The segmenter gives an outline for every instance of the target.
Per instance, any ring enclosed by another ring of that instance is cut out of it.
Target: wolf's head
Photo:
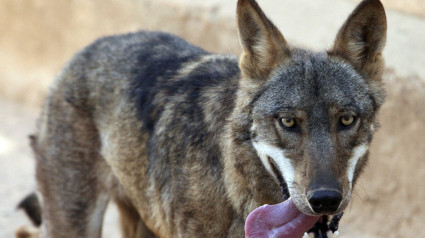
[[[369,145],[377,125],[376,114],[384,100],[384,93],[381,83],[381,78],[384,66],[382,55],[386,37],[386,16],[382,5],[379,0],[364,0],[351,14],[338,33],[333,46],[329,51],[316,53],[301,49],[290,47],[280,32],[264,14],[254,0],[239,0],[237,12],[240,41],[243,48],[240,64],[242,75],[237,101],[238,112],[232,116],[240,119],[240,126],[249,126],[250,140],[262,164],[275,181],[287,187],[290,195],[299,209],[304,213],[312,215],[340,213],[346,207],[350,199],[353,187],[367,160]]]

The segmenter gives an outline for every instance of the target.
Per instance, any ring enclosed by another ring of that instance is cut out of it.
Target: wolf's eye
[[[280,118],[280,124],[285,127],[288,128],[294,128],[296,125],[295,120],[296,119],[287,117],[284,117]]]
[[[349,115],[345,115],[345,116],[340,117],[340,122],[342,126],[347,127],[352,125],[356,121],[356,117],[354,116]]]

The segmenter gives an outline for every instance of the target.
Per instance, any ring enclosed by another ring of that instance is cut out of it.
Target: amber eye
[[[280,119],[281,124],[285,127],[287,128],[291,128],[295,127],[295,122],[294,118],[284,117]]]
[[[356,118],[354,116],[348,115],[344,115],[346,116],[342,116],[340,119],[340,121],[341,125],[345,126],[349,126],[353,124],[355,122]]]

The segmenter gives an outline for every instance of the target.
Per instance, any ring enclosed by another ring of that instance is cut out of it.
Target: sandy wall
[[[208,9],[196,7],[182,7],[181,3],[169,1],[137,0],[99,0],[95,1],[77,0],[49,1],[41,0],[1,0],[0,8],[0,95],[34,106],[40,105],[45,95],[49,84],[67,60],[77,51],[97,38],[102,36],[140,30],[159,30],[171,32],[187,38],[192,42],[213,51],[224,52],[238,52],[238,44],[234,30],[234,22],[227,24],[215,13],[214,6]],[[220,37],[214,37],[219,30],[223,33]]]

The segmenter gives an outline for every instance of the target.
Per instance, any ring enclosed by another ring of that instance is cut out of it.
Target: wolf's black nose
[[[342,200],[342,194],[339,192],[331,190],[319,190],[308,196],[308,200],[314,212],[319,213],[331,213],[335,212],[338,208]]]

